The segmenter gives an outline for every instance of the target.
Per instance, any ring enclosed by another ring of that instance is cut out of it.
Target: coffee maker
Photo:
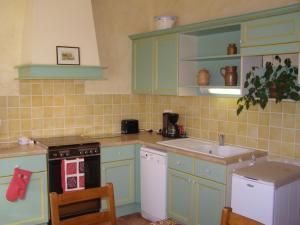
[[[163,125],[162,134],[164,137],[177,138],[180,136],[179,129],[177,124],[179,116],[179,114],[178,113],[174,113],[166,112],[167,113],[163,113]]]

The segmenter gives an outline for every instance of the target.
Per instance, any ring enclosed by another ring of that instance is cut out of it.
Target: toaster
[[[121,133],[124,134],[128,134],[139,133],[139,127],[138,120],[134,119],[126,119],[121,121]]]

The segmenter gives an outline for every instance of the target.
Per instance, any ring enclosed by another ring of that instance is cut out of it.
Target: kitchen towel
[[[26,193],[27,187],[29,183],[32,172],[30,171],[21,169],[17,167],[17,168],[14,169],[14,172],[13,177],[10,183],[6,193],[6,199],[9,201],[13,202],[17,200],[18,198],[20,199],[24,199]]]
[[[61,161],[61,180],[63,192],[81,190],[85,188],[85,184],[84,163],[84,159],[82,158],[77,158],[75,159],[65,159]]]

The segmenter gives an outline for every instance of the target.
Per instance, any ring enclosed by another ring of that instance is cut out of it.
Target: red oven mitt
[[[15,168],[14,172],[13,177],[10,183],[6,193],[6,199],[9,201],[13,202],[17,200],[18,198],[23,199],[24,199],[26,191],[32,172],[30,171],[24,170],[19,168]]]

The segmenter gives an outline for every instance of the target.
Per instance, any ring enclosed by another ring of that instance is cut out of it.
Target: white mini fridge
[[[232,181],[232,191],[231,206],[234,212],[258,221],[266,225],[300,225],[300,167],[284,163],[267,161],[255,164],[254,166],[247,167],[239,169],[233,174]]]

